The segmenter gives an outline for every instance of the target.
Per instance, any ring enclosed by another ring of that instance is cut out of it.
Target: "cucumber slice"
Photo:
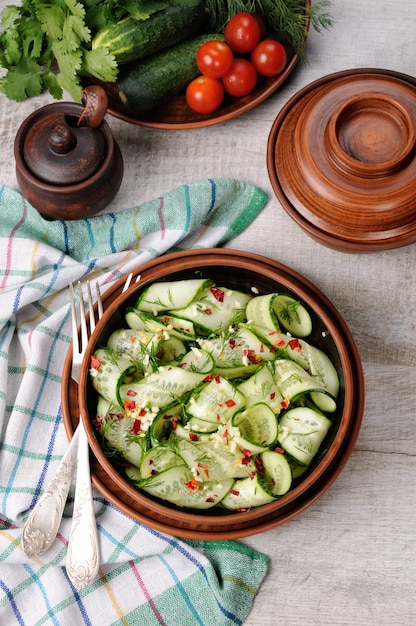
[[[152,373],[138,382],[120,385],[119,391],[122,407],[126,401],[135,402],[135,407],[157,407],[161,408],[166,407],[174,401],[193,389],[200,384],[206,375],[185,370],[179,367],[171,366],[160,366],[157,372]]]
[[[258,474],[253,475],[255,476],[239,480],[236,480],[232,488],[223,499],[221,504],[228,509],[234,510],[238,510],[256,507],[273,502],[276,498],[264,487],[259,479]]]
[[[156,358],[163,340],[163,334],[152,333],[129,328],[115,330],[110,336],[107,342],[107,347],[120,357],[127,357],[134,363],[142,375],[156,369],[158,365]]]
[[[165,340],[163,344],[162,349],[159,360],[160,365],[164,365],[176,361],[180,361],[187,351],[185,344],[183,341],[175,337],[170,337],[169,339]]]
[[[241,454],[232,454],[224,445],[216,447],[211,442],[199,443],[193,443],[184,439],[179,441],[177,447],[178,453],[184,460],[187,465],[199,479],[204,482],[208,480],[221,482],[225,479],[231,478],[246,477],[249,473],[248,466],[242,465],[243,458]],[[250,466],[250,471],[255,470],[253,461]]]
[[[164,321],[151,315],[148,313],[129,307],[126,311],[125,319],[128,326],[133,329],[157,333],[164,332],[164,336],[165,340],[175,337],[183,341],[188,341],[196,339],[194,331],[190,332],[185,332],[183,325],[181,329],[182,320],[173,320],[173,318],[169,318],[169,321]],[[174,321],[179,325],[174,326]],[[189,323],[187,328],[191,328]]]
[[[184,459],[170,448],[163,445],[159,445],[150,449],[143,455],[140,466],[140,474],[142,479],[146,479],[151,476],[158,474],[172,467],[180,466],[185,464]]]
[[[307,337],[312,331],[312,320],[310,315],[306,308],[298,301],[286,294],[277,294],[277,296],[273,301],[273,309],[280,323],[280,325],[296,337]]]
[[[282,448],[293,458],[299,463],[306,466],[310,464],[317,452],[328,431],[331,426],[331,421],[325,416],[315,411],[308,407],[297,407],[286,412],[282,417],[279,424],[279,442]]]
[[[197,347],[193,347],[181,359],[179,366],[184,369],[205,374],[206,375],[212,372],[215,366],[215,362],[211,354],[205,350]]]
[[[138,486],[148,493],[154,496],[168,501],[181,507],[204,509],[212,508],[220,503],[234,483],[234,478],[226,479],[220,482],[214,481],[208,481],[201,483],[196,481],[190,469],[183,465],[174,467],[167,470],[138,483]]]
[[[109,446],[121,454],[128,462],[139,468],[142,457],[147,446],[147,439],[132,435],[131,430],[134,422],[123,413],[118,405],[115,405],[99,395],[97,405],[97,417],[96,424],[99,424],[99,430]]]
[[[206,289],[213,284],[213,280],[200,278],[202,279],[188,279],[176,281],[156,282],[145,288],[139,297],[136,303],[136,309],[147,312],[156,316],[159,312],[166,311],[173,309],[181,309],[188,306],[191,302],[197,298],[200,292]]]
[[[219,424],[228,422],[234,413],[245,406],[245,397],[230,381],[221,376],[215,376],[209,383],[191,394],[185,409],[187,414],[193,418],[211,423],[218,427]]]
[[[255,373],[249,378],[238,385],[238,389],[245,395],[247,405],[251,405],[260,402],[264,402],[270,406],[275,412],[280,412],[281,408],[281,404],[284,399],[280,392],[276,382],[273,369],[267,364],[257,368]]]
[[[232,419],[232,426],[238,428],[239,434],[234,435],[233,437],[241,448],[245,448],[255,452],[260,452],[272,445],[277,440],[278,432],[278,424],[276,416],[274,412],[266,403],[258,402],[235,414]]]
[[[292,473],[290,465],[283,453],[268,450],[260,454],[264,472],[262,476],[262,480],[264,484],[271,493],[276,496],[281,496],[288,492],[291,486],[292,480]]]
[[[309,372],[311,376],[319,380],[335,399],[339,392],[339,378],[335,367],[329,357],[321,350],[301,339],[293,342],[289,342],[286,349],[288,357],[298,363],[301,367]]]
[[[117,356],[113,351],[105,348],[100,348],[95,351],[90,370],[90,377],[93,388],[102,396],[110,402],[123,406],[123,401],[120,394],[120,387],[126,380],[131,378],[136,372],[137,368],[129,358]]]
[[[277,384],[283,397],[292,402],[303,394],[309,394],[316,391],[316,396],[325,395],[325,399],[321,401],[321,405],[327,407],[326,410],[331,412],[336,409],[336,401],[325,388],[320,380],[313,377],[294,361],[287,359],[280,359],[275,361],[276,378]]]
[[[277,296],[278,295],[274,293],[253,297],[248,303],[246,307],[246,316],[249,324],[254,324],[269,330],[270,331],[280,331],[280,325],[273,303]]]
[[[198,342],[201,347],[211,353],[216,363],[216,369],[223,369],[240,368],[243,366],[258,365],[267,360],[274,360],[276,357],[275,350],[271,348],[260,339],[244,324],[235,333],[218,338],[204,340],[203,338]]]
[[[187,307],[183,309],[172,311],[170,313],[189,320],[206,332],[218,333],[226,331],[228,327],[241,321],[245,316],[245,308],[251,297],[238,291],[215,287],[210,287],[207,291],[201,294],[201,296]]]

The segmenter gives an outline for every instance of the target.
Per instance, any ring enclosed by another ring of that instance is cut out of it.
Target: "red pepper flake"
[[[252,480],[256,477],[257,473],[258,472],[254,471],[249,474],[249,478]]]
[[[241,463],[244,467],[244,465],[248,465],[249,464],[251,459],[249,458],[251,457],[243,457],[241,461]]]
[[[260,457],[256,456],[255,459],[255,464],[258,469],[261,470],[263,469],[263,465],[262,461]]]
[[[292,350],[296,350],[299,352],[301,352],[302,347],[300,343],[298,338],[294,338],[289,341],[289,345]]]
[[[209,382],[213,380],[213,376],[212,374],[208,374],[204,379],[204,382]]]
[[[129,338],[129,342],[133,344],[134,343],[136,342],[136,337],[132,336]]]
[[[284,409],[288,408],[289,404],[290,404],[290,400],[289,398],[285,398],[281,403],[282,408],[284,408]]]
[[[178,424],[177,420],[172,420],[172,427],[173,431],[176,431]]]
[[[203,312],[208,315],[212,315],[213,313],[213,312],[212,308],[208,308],[203,311]]]
[[[186,483],[185,484],[190,491],[196,491],[198,488],[198,483],[196,479],[194,478],[191,479],[191,480]]]
[[[236,346],[236,340],[234,338],[230,338],[229,341],[229,345],[231,349],[234,349]]]
[[[139,416],[143,417],[144,416],[147,414],[147,410],[143,408],[140,411]]]
[[[280,338],[274,345],[278,347],[282,347],[285,346],[285,340],[282,338]]]
[[[126,400],[124,403],[124,407],[127,411],[131,411],[135,409],[136,407],[136,402],[133,400]]]
[[[117,414],[118,421],[119,420],[125,419],[124,418],[123,412],[122,414],[121,412]]]
[[[130,432],[134,435],[139,433],[141,429],[141,420],[137,419],[135,419],[132,427]]]
[[[222,302],[224,301],[224,297],[225,295],[224,291],[220,289],[215,287],[211,287],[210,290],[212,294],[217,301]]]
[[[231,408],[236,405],[235,401],[232,399],[228,399],[225,403],[228,408]]]
[[[184,362],[180,364],[179,367],[185,369],[187,365],[187,364],[188,363]]]
[[[215,381],[218,385],[219,384],[221,383],[221,379],[220,375],[216,375],[218,376],[215,376]]]
[[[276,447],[273,451],[279,454],[284,454],[284,449],[280,447]]]
[[[153,476],[158,474],[158,471],[156,469],[152,469],[150,472],[151,475]]]
[[[270,399],[273,400],[275,399],[276,393],[277,392],[272,392],[270,395]]]
[[[98,371],[100,369],[101,363],[101,362],[96,356],[92,355],[90,361],[90,368]]]
[[[209,478],[209,469],[208,465],[204,464],[205,463],[198,462],[197,467],[203,469],[207,479]]]
[[[264,345],[265,344],[261,344],[260,347],[260,353],[264,353],[265,350]]]
[[[199,438],[197,434],[193,433],[189,433],[189,439],[192,441],[198,441]]]
[[[127,394],[128,397],[134,397],[138,394],[137,393],[136,391],[132,389],[128,389]]]
[[[229,493],[235,496],[239,496],[240,494],[241,493],[237,490],[231,488],[229,491]]]
[[[242,449],[242,452],[245,457],[251,457],[252,453],[251,450],[247,449]]]
[[[214,503],[215,501],[214,497],[208,497],[207,499],[206,497],[206,502],[209,503]]]

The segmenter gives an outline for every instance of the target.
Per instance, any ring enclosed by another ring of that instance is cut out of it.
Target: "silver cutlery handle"
[[[89,448],[87,436],[81,419],[79,425],[78,460],[77,477],[72,524],[68,545],[66,567],[68,575],[76,589],[80,590],[87,586],[94,578],[98,572],[99,562],[98,536],[92,497],[92,490],[89,459]]]
[[[37,502],[30,514],[23,529],[22,538],[22,546],[25,553],[28,557],[39,555],[48,550],[57,535],[71,482],[77,461],[77,452],[79,433],[79,429],[77,429],[61,461],[51,482]]]

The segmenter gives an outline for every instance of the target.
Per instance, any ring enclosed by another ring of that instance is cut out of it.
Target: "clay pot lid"
[[[98,170],[106,155],[107,145],[105,137],[101,131],[100,126],[107,109],[107,95],[100,87],[89,87],[83,93],[83,101],[84,109],[80,116],[78,108],[74,110],[70,103],[57,103],[49,106],[43,107],[24,136],[24,143],[22,152],[25,164],[29,171],[40,180],[51,185],[74,185],[82,182],[92,177]]]
[[[416,93],[415,80],[409,76],[384,70],[362,69],[332,74],[310,84],[289,100],[276,119],[269,135],[267,161],[270,179],[275,192],[285,210],[307,233],[320,242],[336,249],[353,252],[366,252],[403,246],[416,241],[416,195],[413,190],[416,176]]]

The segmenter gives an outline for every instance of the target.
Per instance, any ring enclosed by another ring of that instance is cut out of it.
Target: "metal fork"
[[[32,510],[24,526],[22,534],[22,546],[25,553],[29,558],[43,553],[49,549],[56,537],[60,524],[72,479],[77,463],[77,453],[81,428],[78,426],[64,455],[51,481]],[[95,323],[90,286],[88,282],[87,287],[89,296],[90,322],[91,333]],[[98,283],[96,283],[96,290],[98,306],[98,316],[101,317],[103,313],[103,307]],[[77,330],[73,328],[74,336],[78,337]],[[71,298],[73,298],[73,290],[71,285]],[[85,334],[83,340],[85,346]]]
[[[49,549],[56,537],[61,521],[73,474],[77,465],[77,452],[81,427],[79,423],[75,431],[70,443],[51,481],[32,510],[25,524],[22,534],[22,546],[25,553],[28,557],[40,555]],[[92,303],[90,286],[87,282],[91,333],[95,325],[95,320]],[[96,293],[98,308],[98,318],[103,315],[103,307],[98,283],[96,283]],[[122,292],[126,291],[131,283],[134,274],[130,273],[125,282]],[[71,309],[74,310],[75,304],[72,284],[70,288],[71,298]],[[78,339],[77,327],[73,325],[73,336]],[[75,376],[79,377],[80,367],[76,365]],[[83,345],[86,346],[87,334],[82,337]],[[140,280],[140,276],[136,276],[136,283]],[[80,308],[82,312],[85,316],[84,308]],[[71,374],[74,378],[74,369]]]
[[[67,550],[66,567],[67,573],[76,589],[81,590],[91,582],[97,574],[99,566],[99,554],[98,535],[93,503],[89,456],[89,446],[86,432],[81,418],[78,426],[77,475],[72,523]],[[79,384],[81,367],[89,336],[86,319],[82,286],[79,280],[78,287],[80,305],[79,310],[81,333],[79,338],[78,331],[78,322],[73,284],[70,284],[70,298],[72,314],[73,355],[71,377]],[[87,281],[87,297],[88,301],[90,334],[95,330],[95,318],[90,283]],[[101,310],[99,317],[103,314]]]

